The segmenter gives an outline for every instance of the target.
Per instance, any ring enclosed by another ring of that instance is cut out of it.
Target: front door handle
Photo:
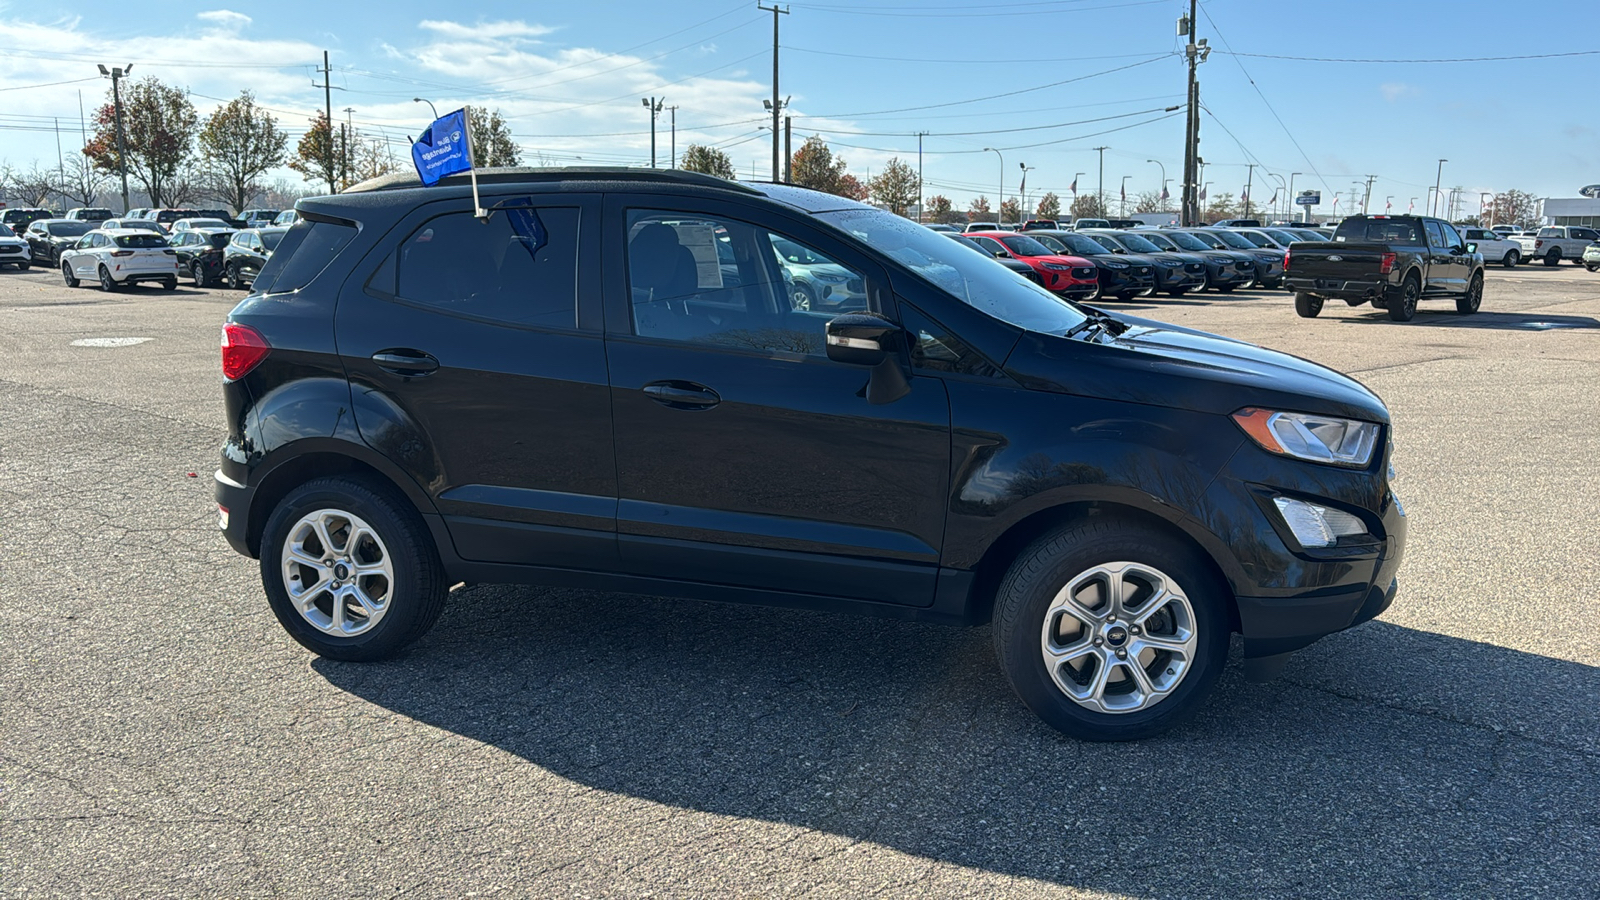
[[[656,381],[642,387],[643,392],[653,400],[674,409],[695,410],[711,409],[720,403],[720,397],[713,389],[690,381]]]
[[[390,349],[375,353],[370,357],[380,368],[393,374],[410,377],[425,376],[437,370],[439,366],[438,360],[425,352],[409,349]]]

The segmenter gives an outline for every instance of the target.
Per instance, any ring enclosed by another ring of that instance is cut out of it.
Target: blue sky
[[[364,5],[285,1],[257,5],[121,4],[80,18],[0,0],[0,160],[16,166],[55,162],[57,118],[73,151],[80,95],[91,110],[107,89],[93,65],[134,63],[134,77],[152,75],[189,88],[202,111],[248,87],[296,133],[323,104],[315,67],[332,52],[335,116],[400,145],[430,118],[413,96],[429,97],[441,111],[472,101],[505,111],[528,162],[648,164],[650,122],[640,98],[657,95],[676,107],[678,150],[695,141],[723,147],[742,174],[770,172],[770,144],[761,101],[770,97],[772,17],[753,2],[386,3],[377,17]],[[1541,196],[1575,196],[1578,187],[1600,181],[1600,128],[1594,100],[1600,55],[1456,63],[1322,62],[1305,58],[1429,60],[1596,51],[1600,3],[1547,0],[1535,8],[1502,2],[1264,2],[1211,0],[1202,4],[1200,32],[1215,50],[1202,68],[1202,153],[1211,193],[1242,191],[1252,161],[1259,204],[1295,171],[1295,189],[1322,189],[1325,205],[1374,174],[1373,212],[1391,195],[1396,211],[1424,204],[1442,156],[1444,185],[1475,193],[1516,187]],[[1095,189],[1103,144],[1105,189],[1114,202],[1125,175],[1130,196],[1159,186],[1161,163],[1172,180],[1181,174],[1183,117],[1161,111],[1184,100],[1184,70],[1174,22],[1188,4],[1179,0],[1001,0],[994,2],[794,2],[782,20],[782,92],[792,97],[795,138],[820,133],[863,179],[896,155],[915,164],[919,130],[928,189],[964,205],[976,194],[1016,193],[1021,164],[1029,165],[1028,194]],[[669,153],[668,112],[657,134],[662,165]]]

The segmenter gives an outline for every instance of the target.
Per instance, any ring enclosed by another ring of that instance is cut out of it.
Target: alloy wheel
[[[281,554],[284,582],[289,599],[302,618],[321,633],[337,637],[351,637],[365,633],[378,624],[389,609],[394,592],[394,566],[388,550],[378,533],[363,519],[340,509],[324,508],[303,515],[288,531]]]
[[[1041,657],[1056,686],[1077,705],[1095,712],[1121,714],[1146,710],[1171,695],[1192,669],[1197,647],[1196,612],[1184,591],[1173,579],[1154,567],[1126,561],[1101,564],[1076,575],[1057,593],[1046,612],[1041,635]]]

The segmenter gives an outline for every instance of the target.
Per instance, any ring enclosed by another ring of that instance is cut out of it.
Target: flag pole
[[[487,223],[489,217],[487,212],[482,208],[479,195],[472,141],[472,124],[470,106],[463,109],[466,128],[466,133],[465,137],[473,199],[475,217]]]

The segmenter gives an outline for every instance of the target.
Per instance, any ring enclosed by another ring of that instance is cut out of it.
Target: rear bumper
[[[1318,278],[1291,274],[1285,280],[1285,285],[1290,291],[1307,293],[1321,298],[1341,300],[1353,304],[1386,298],[1393,287],[1387,280],[1347,280],[1336,278]]]
[[[236,552],[249,557],[255,557],[248,540],[248,524],[250,520],[250,507],[254,493],[253,489],[234,481],[218,469],[214,474],[214,494],[219,510],[219,527],[228,543]]]

